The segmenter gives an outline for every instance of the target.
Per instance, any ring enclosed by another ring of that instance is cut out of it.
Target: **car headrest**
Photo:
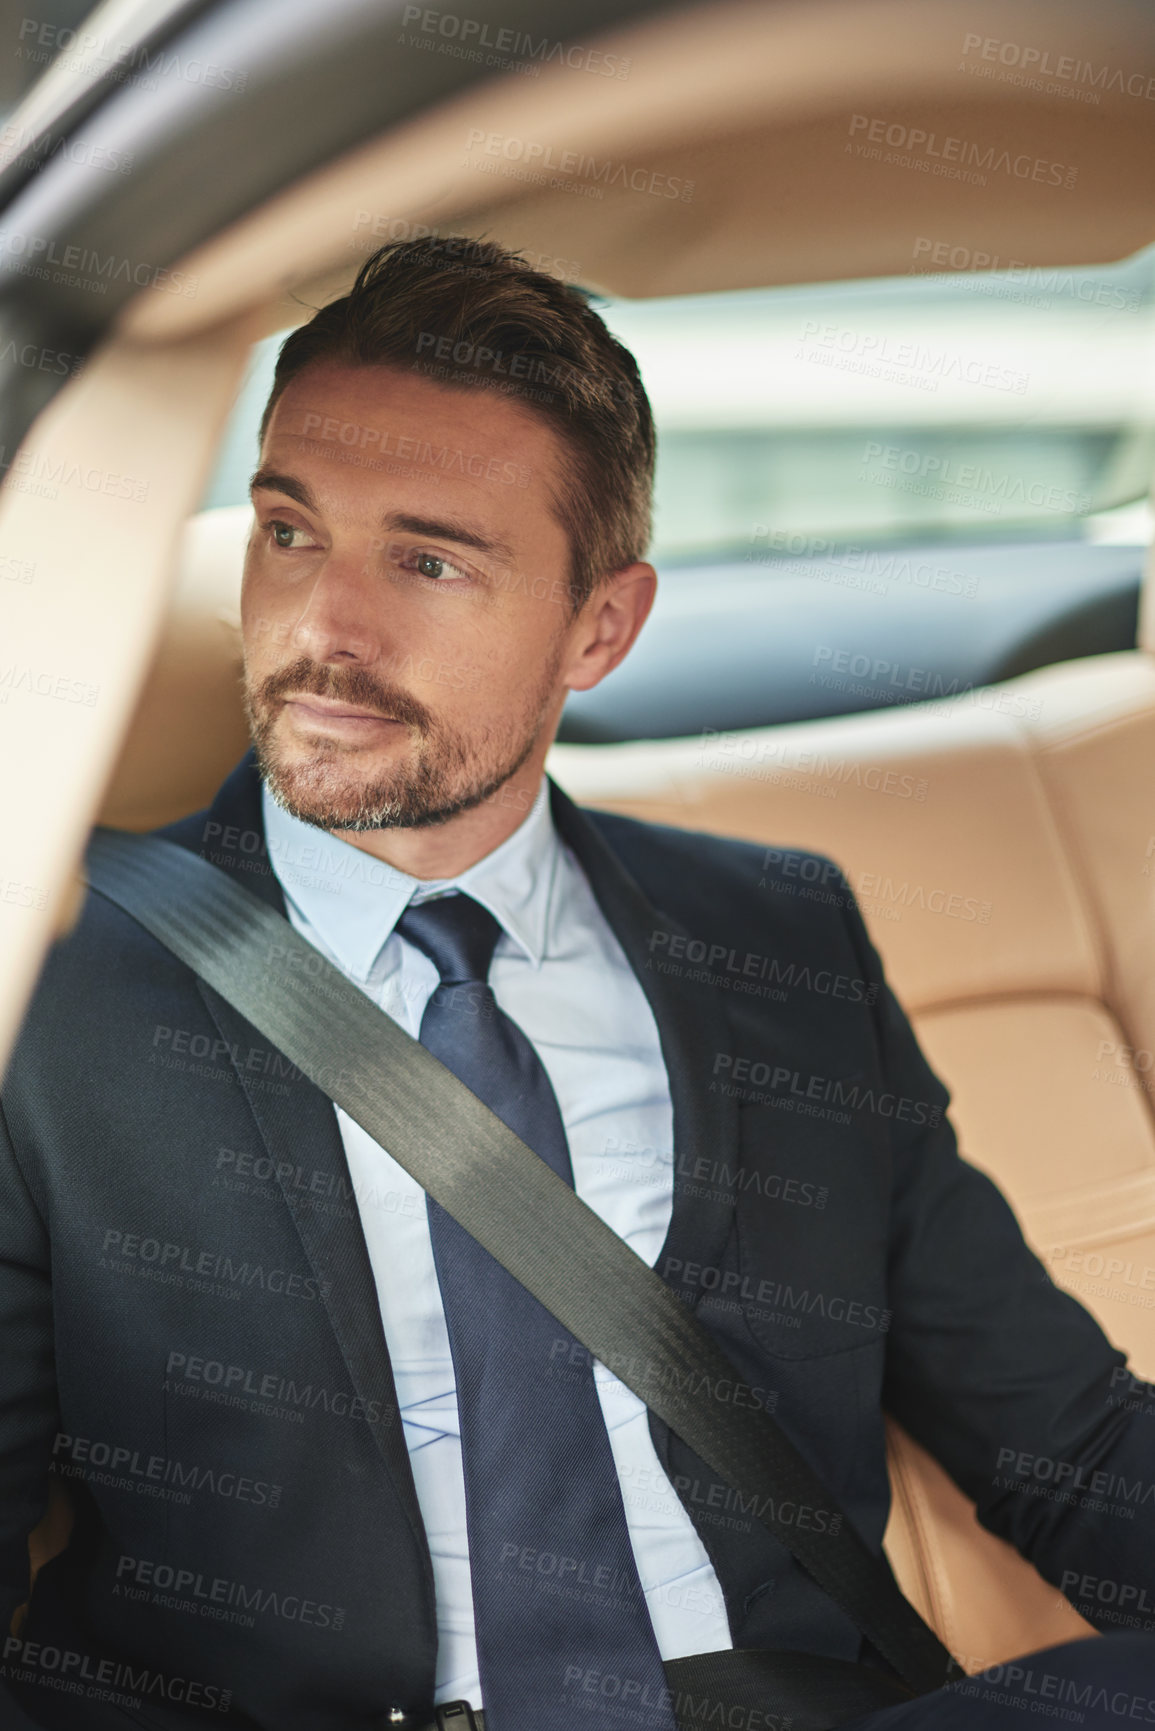
[[[174,586],[160,641],[100,811],[99,822],[140,831],[169,822],[203,807],[249,745],[241,694],[240,592],[245,548],[253,516],[247,504],[202,512],[188,521],[182,541]]]

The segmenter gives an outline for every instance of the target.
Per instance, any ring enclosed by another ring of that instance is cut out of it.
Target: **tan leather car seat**
[[[930,1059],[954,1093],[953,1115],[966,1155],[998,1179],[1051,1272],[1093,1310],[1141,1375],[1155,1374],[1155,664],[1145,649],[1055,667],[939,703],[726,737],[553,750],[550,771],[580,801],[666,822],[831,854],[847,873],[899,996],[911,1013]],[[239,700],[238,590],[248,508],[206,513],[189,525],[170,627],[102,811],[102,821],[143,829],[203,805],[246,745]],[[891,1430],[894,1506],[886,1543],[903,1587],[970,1671],[1090,1629],[1017,1553],[979,1528],[970,1505],[937,1465],[895,1426]]]

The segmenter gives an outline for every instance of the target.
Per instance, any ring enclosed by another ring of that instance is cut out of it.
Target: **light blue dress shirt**
[[[489,978],[495,997],[535,1046],[555,1090],[568,1139],[577,1194],[652,1266],[668,1232],[673,1196],[672,1108],[653,1012],[575,857],[555,832],[545,778],[521,825],[496,849],[451,880],[418,881],[337,838],[288,815],[262,790],[268,850],[294,927],[415,1038],[438,975],[431,961],[393,929],[409,903],[460,888],[489,909],[502,927]],[[366,1132],[335,1106],[377,1291],[419,1503],[432,1554],[438,1623],[436,1704],[461,1698],[482,1707],[474,1629],[460,1437],[453,1366],[421,1188]],[[707,1554],[654,1452],[644,1404],[598,1362],[594,1378],[623,1492],[630,1538],[662,1658],[675,1658],[732,1646],[722,1593]]]

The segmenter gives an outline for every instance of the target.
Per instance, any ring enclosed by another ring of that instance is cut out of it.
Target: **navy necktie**
[[[660,1656],[632,1551],[621,1492],[587,1352],[542,1305],[432,1199],[427,1198],[429,1225],[455,1371],[466,1492],[469,1551],[479,1664],[487,1731],[676,1731]],[[501,928],[494,916],[468,895],[456,893],[409,908],[397,925],[398,932],[431,958],[442,979],[424,1011],[419,1039],[572,1187],[572,1168],[560,1110],[545,1069],[525,1034],[498,1006],[486,981]]]

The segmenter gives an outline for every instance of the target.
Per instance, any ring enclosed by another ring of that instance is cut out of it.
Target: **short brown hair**
[[[553,507],[570,543],[570,592],[576,611],[603,578],[642,557],[650,539],[655,440],[651,408],[632,355],[612,336],[583,293],[530,266],[524,258],[490,241],[431,236],[382,246],[362,266],[350,292],[321,309],[287,338],[279,353],[272,391],[261,422],[262,440],[276,402],[290,381],[308,366],[320,362],[388,366],[421,373],[452,387],[489,389],[519,400],[557,433],[566,459],[561,492]]]

